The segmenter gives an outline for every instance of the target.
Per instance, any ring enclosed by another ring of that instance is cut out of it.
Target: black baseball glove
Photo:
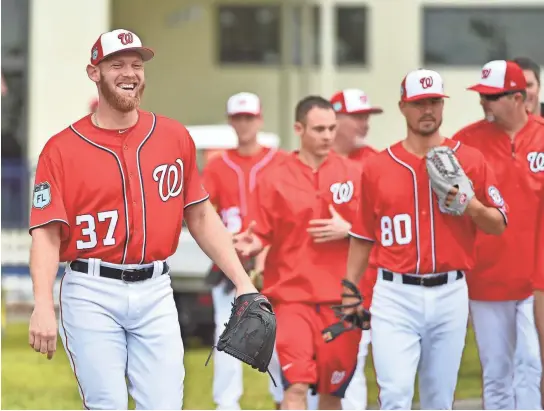
[[[266,297],[258,292],[240,295],[233,304],[229,322],[225,324],[225,329],[219,338],[216,348],[248,364],[261,372],[269,372],[268,367],[271,360],[275,345],[276,333],[276,318],[272,306]],[[206,366],[213,352],[213,348],[206,362]],[[270,375],[274,383],[274,378]]]
[[[349,304],[343,304],[335,305],[331,307],[335,312],[336,316],[340,321],[329,326],[322,331],[322,337],[327,343],[332,341],[344,332],[359,328],[365,330],[370,329],[370,312],[362,307],[363,298],[356,285],[346,279],[342,279],[342,286],[346,288],[351,292],[348,294],[346,293],[342,294],[342,298],[349,297],[354,297],[354,302]],[[343,310],[347,308],[355,308],[354,312],[347,314]]]

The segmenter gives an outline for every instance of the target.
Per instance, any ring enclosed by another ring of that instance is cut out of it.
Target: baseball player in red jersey
[[[38,160],[30,222],[31,245],[30,268],[34,289],[35,307],[30,320],[29,343],[35,350],[52,358],[56,345],[56,323],[52,289],[59,262],[68,262],[61,282],[59,332],[76,378],[85,409],[128,409],[127,387],[138,409],[182,409],[185,370],[183,363],[184,350],[166,259],[176,251],[183,219],[200,247],[216,262],[235,284],[238,294],[256,292],[233,247],[231,237],[208,200],[208,194],[202,186],[196,165],[194,142],[184,126],[173,120],[138,109],[145,85],[144,62],[153,58],[153,51],[144,47],[136,34],[126,30],[119,29],[102,34],[92,47],[87,75],[97,86],[99,97],[96,113],[87,115],[51,138],[45,145]]]
[[[544,188],[540,194],[540,206],[537,225],[537,243],[536,264],[536,273],[533,284],[534,292],[534,311],[536,328],[538,333],[541,363],[541,367],[544,367],[544,250]],[[541,399],[544,398],[544,375],[542,373],[540,383]],[[541,406],[543,410],[544,407],[544,400]]]
[[[247,228],[247,220],[252,204],[253,191],[262,174],[279,161],[285,154],[277,149],[262,147],[257,140],[257,135],[262,125],[261,103],[259,97],[253,93],[241,92],[230,97],[227,102],[227,114],[229,123],[237,134],[238,147],[227,151],[211,160],[203,170],[203,179],[204,185],[210,196],[210,201],[216,208],[229,232],[235,234]],[[242,364],[239,360],[224,352],[216,351],[214,357],[213,397],[218,409],[240,409],[239,400],[243,393]],[[215,265],[210,272],[209,279],[213,286],[212,291],[214,310],[216,340],[222,334],[231,314],[231,303],[235,297],[235,289],[231,282]],[[270,390],[276,402],[281,403],[282,393],[281,387],[276,388],[272,383]],[[249,261],[244,262],[249,268]]]
[[[373,106],[365,92],[359,89],[345,89],[334,94],[330,101],[333,105],[334,109],[337,114],[337,131],[333,149],[339,154],[346,156],[351,159],[361,162],[379,151],[366,144],[366,139],[369,129],[370,116],[383,113],[383,108]]]
[[[471,315],[483,371],[483,399],[485,409],[539,409],[541,404],[539,384],[541,371],[538,341],[534,323],[532,281],[535,273],[536,245],[537,228],[535,224],[538,208],[538,189],[544,182],[544,120],[527,112],[525,104],[527,82],[522,69],[512,61],[497,60],[487,63],[482,69],[480,83],[469,88],[479,94],[487,118],[470,125],[457,132],[453,139],[476,148],[482,153],[493,170],[503,194],[508,200],[510,222],[509,229],[500,237],[479,234],[476,243],[475,265],[467,275]],[[542,164],[539,168],[539,156]]]
[[[352,228],[346,279],[357,284],[368,263],[378,266],[378,278],[374,288],[371,308],[372,350],[377,382],[380,388],[379,401],[382,409],[411,409],[415,377],[419,372],[419,390],[422,409],[451,409],[464,345],[468,318],[468,295],[464,272],[473,267],[473,249],[477,230],[499,235],[506,227],[505,205],[496,187],[493,173],[477,150],[446,138],[440,134],[445,96],[441,76],[434,71],[421,69],[409,73],[402,82],[399,106],[407,125],[407,137],[367,161],[364,167],[361,184],[361,194],[357,217]],[[445,201],[446,205],[456,203],[465,207],[460,216],[445,213],[432,185],[426,163],[427,152],[439,146],[451,148],[472,184],[474,195],[468,202],[464,191],[452,189]],[[343,304],[353,302],[352,298],[344,297]]]
[[[330,101],[337,115],[337,130],[333,149],[339,154],[347,157],[355,161],[362,166],[364,161],[378,153],[378,151],[365,143],[364,139],[368,136],[370,116],[383,113],[383,108],[373,106],[365,92],[359,89],[345,89],[334,94]],[[342,409],[365,410],[367,406],[367,388],[364,370],[370,339],[370,330],[363,330],[358,353],[356,370],[342,401]],[[370,307],[373,287],[375,283],[377,274],[376,267],[369,267],[364,275],[359,286],[361,290],[366,308]]]
[[[331,151],[336,129],[336,116],[330,102],[320,97],[311,96],[299,101],[295,113],[295,130],[301,138],[301,148],[290,155],[274,168],[282,172],[267,173],[256,188],[256,223],[250,225],[249,229],[235,237],[236,247],[242,255],[251,255],[269,246],[262,293],[274,302],[278,325],[276,345],[282,371],[285,390],[282,409],[305,409],[308,387],[317,385],[320,409],[340,409],[342,397],[354,371],[360,332],[346,332],[330,343],[325,343],[322,334],[323,329],[338,321],[330,305],[339,302],[341,271],[345,268],[348,246],[347,234],[354,216],[360,170],[356,164]]]

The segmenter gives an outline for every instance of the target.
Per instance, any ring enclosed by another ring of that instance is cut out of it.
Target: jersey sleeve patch
[[[47,182],[42,182],[35,185],[33,195],[33,207],[37,209],[43,209],[51,204],[51,185]]]
[[[492,185],[488,187],[488,194],[492,202],[498,207],[503,207],[505,203],[503,198],[499,190],[494,186]]]

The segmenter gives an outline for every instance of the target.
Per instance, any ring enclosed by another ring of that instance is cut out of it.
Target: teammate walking
[[[267,173],[256,189],[257,211],[256,223],[235,237],[236,247],[244,255],[253,255],[270,244],[262,293],[274,303],[278,323],[277,350],[282,369],[285,391],[282,409],[305,409],[308,387],[317,385],[320,409],[340,409],[342,397],[354,371],[360,332],[345,333],[326,345],[321,331],[338,320],[329,305],[339,303],[341,273],[346,261],[348,245],[347,234],[354,214],[360,176],[359,166],[331,151],[336,129],[336,116],[330,102],[320,97],[311,96],[299,101],[295,113],[295,130],[301,138],[301,147],[280,163],[277,169],[282,173]]]
[[[494,172],[502,192],[508,200],[510,221],[509,229],[500,237],[478,235],[476,245],[476,263],[468,275],[468,283],[471,315],[483,370],[483,396],[485,409],[540,409],[541,404],[539,384],[541,371],[537,333],[534,325],[532,280],[535,274],[536,244],[537,228],[535,224],[538,208],[538,189],[544,182],[544,120],[540,117],[526,112],[527,83],[523,71],[514,61],[490,61],[483,66],[480,82],[469,89],[478,93],[486,115],[485,119],[465,127],[454,135],[453,139],[474,147],[481,151]]]
[[[421,409],[451,409],[464,345],[468,318],[468,298],[464,272],[473,266],[472,252],[477,229],[492,234],[501,234],[505,227],[505,205],[495,184],[493,174],[478,151],[444,137],[440,134],[445,96],[441,76],[433,71],[420,69],[409,73],[402,82],[399,107],[407,123],[407,137],[368,160],[363,171],[358,215],[352,228],[346,278],[356,285],[368,265],[373,247],[372,262],[379,268],[371,306],[372,352],[380,392],[379,397],[381,409],[411,409],[415,376],[418,371]],[[459,183],[459,189],[452,188],[447,197],[436,194],[436,183],[430,177],[426,156],[436,147],[452,151],[466,174]],[[354,300],[347,296],[342,303],[349,303]]]
[[[336,153],[347,157],[362,165],[369,158],[378,153],[377,150],[366,144],[365,140],[368,133],[370,116],[383,113],[383,109],[372,106],[368,97],[364,91],[357,89],[346,89],[333,95],[330,101],[337,115],[337,130],[333,148]],[[353,377],[342,400],[342,409],[365,410],[367,406],[367,385],[364,371],[366,359],[371,338],[371,330],[363,330],[358,352],[356,369]],[[371,297],[377,274],[375,267],[369,267],[365,273],[359,286],[369,309]]]
[[[362,162],[378,152],[378,151],[365,142],[369,129],[370,116],[383,113],[383,108],[372,106],[366,93],[359,89],[345,89],[335,94],[330,100],[337,115],[337,131],[334,143],[333,148],[338,154],[343,155],[358,162]]]
[[[540,97],[541,82],[540,77],[541,70],[539,65],[528,57],[518,57],[513,60],[523,71],[527,84],[526,91],[527,94],[525,102],[526,108],[528,112],[536,116],[542,116],[541,110]]]
[[[29,343],[35,350],[52,358],[56,347],[56,323],[52,290],[59,262],[67,262],[66,272],[61,282],[59,331],[86,409],[128,409],[127,378],[128,392],[135,400],[137,409],[181,409],[183,401],[184,349],[166,260],[176,250],[183,219],[200,247],[218,264],[236,286],[238,295],[256,292],[241,264],[232,244],[232,239],[210,204],[197,172],[194,143],[185,127],[173,120],[138,109],[145,86],[144,63],[153,57],[153,51],[144,47],[136,33],[120,29],[102,34],[92,47],[87,75],[97,85],[99,100],[96,112],[85,116],[51,138],[46,144],[38,160],[30,222],[31,245],[30,268],[34,288],[35,306],[30,320]]]
[[[283,158],[285,154],[275,148],[267,148],[260,145],[256,139],[263,123],[260,98],[252,93],[242,92],[231,96],[227,102],[227,114],[229,123],[236,133],[239,147],[227,151],[211,160],[203,170],[204,185],[210,196],[210,201],[216,208],[229,232],[235,234],[247,228],[249,215],[255,188],[263,173]],[[240,409],[239,401],[243,392],[243,381],[242,362],[224,352],[215,351],[214,359],[213,397],[218,409]],[[231,304],[235,297],[235,289],[232,281],[215,265],[207,279],[213,284],[212,293],[214,307],[215,333],[216,340],[221,334],[231,314]],[[282,398],[282,390],[271,385],[271,391],[276,403],[280,403]],[[243,262],[248,269],[253,262],[245,258]]]

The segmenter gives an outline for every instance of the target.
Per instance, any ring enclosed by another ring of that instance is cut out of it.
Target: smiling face
[[[138,52],[123,52],[111,56],[99,63],[98,66],[88,66],[87,71],[90,79],[96,83],[98,87],[100,97],[104,98],[111,107],[121,112],[129,112],[139,107],[145,87],[145,81],[143,60]]]

